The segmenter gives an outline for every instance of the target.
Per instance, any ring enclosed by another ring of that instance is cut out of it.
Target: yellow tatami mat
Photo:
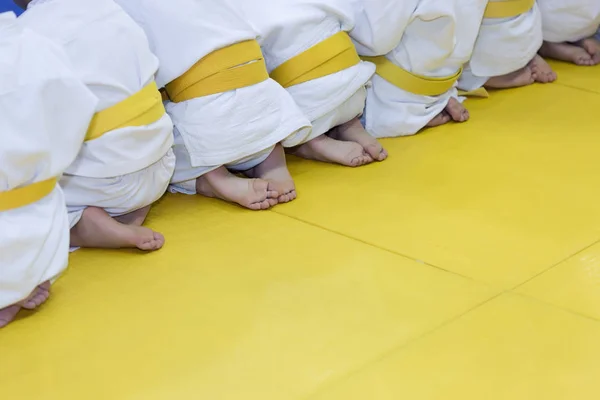
[[[575,73],[573,73],[573,65],[563,62],[555,61],[550,63],[552,67],[557,73],[559,80],[557,83],[563,85],[575,88],[579,88],[600,94],[600,74],[597,67],[582,67]]]
[[[355,170],[291,158],[289,163],[298,187],[299,200],[266,212],[250,212],[215,200],[168,194],[152,211],[147,224],[164,233],[168,243],[158,252],[80,250],[72,254],[70,269],[54,286],[52,298],[36,314],[25,314],[0,332],[0,397],[4,399],[167,400],[190,399],[217,400],[543,400],[597,400],[600,396],[600,238],[600,132],[596,116],[600,111],[600,69],[559,65],[560,83],[492,93],[490,100],[468,100],[472,121],[445,126],[411,137],[383,141],[391,154],[388,161]]]

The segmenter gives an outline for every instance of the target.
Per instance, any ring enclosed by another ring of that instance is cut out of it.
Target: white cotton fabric
[[[152,53],[143,30],[112,0],[46,0],[31,3],[27,11],[19,18],[24,25],[63,46],[80,78],[99,100],[96,111],[101,111],[122,101],[134,94],[153,81],[158,67],[158,60]],[[96,139],[84,143],[75,162],[68,168],[61,182],[66,198],[72,220],[79,219],[81,202],[84,197],[89,205],[103,204],[107,209],[118,209],[120,215],[150,204],[164,193],[170,177],[160,173],[162,180],[157,180],[153,171],[141,172],[162,160],[165,166],[170,165],[165,159],[173,143],[171,119],[166,113],[161,119],[147,126],[129,127],[113,130]],[[123,204],[120,193],[136,191],[140,195],[145,194],[145,199],[133,197]],[[81,188],[92,189],[99,197],[92,198],[80,196]],[[137,178],[133,179],[124,178],[132,173]],[[106,199],[114,199],[117,203],[109,203]],[[141,184],[145,187],[143,191],[137,189]],[[89,178],[99,179],[94,184]],[[125,188],[126,183],[133,186]]]
[[[173,183],[196,178],[218,166],[231,164],[237,160],[254,156],[295,134],[305,138],[310,132],[310,122],[304,116],[287,92],[270,78],[258,84],[218,94],[206,96],[179,103],[169,102],[166,107],[173,120],[177,130],[176,137],[183,142],[175,145],[176,155],[186,161],[178,162]],[[160,60],[160,66],[157,77],[158,85],[164,85],[178,78],[204,57],[215,51],[240,42],[256,38],[256,33],[233,8],[227,0],[117,0],[146,32],[153,50]]]
[[[400,41],[386,56],[391,62],[412,73],[430,77],[441,77],[454,75],[470,58],[488,0],[426,0],[403,2],[389,0],[390,6],[382,7],[365,0],[362,7],[369,10],[370,19],[363,18],[362,22],[377,21],[380,26],[360,27],[361,31],[382,29],[393,30],[392,37],[401,37]],[[400,89],[375,74],[368,90],[365,121],[367,131],[376,137],[391,137],[415,134],[444,109],[451,97],[457,97],[456,87],[441,96],[420,96]],[[363,47],[371,50],[363,55],[383,55],[380,51],[389,48],[389,44],[368,43],[364,34],[360,40]],[[389,7],[398,7],[405,11],[396,23],[388,20],[385,15],[389,13]]]
[[[0,17],[0,128],[0,193],[59,176],[76,157],[97,104],[96,98],[75,75],[66,56],[58,46],[31,31],[20,27],[14,13],[2,13]],[[0,212],[0,309],[18,302],[28,296],[36,286],[48,280],[53,280],[66,268],[68,259],[69,231],[64,196],[57,184],[53,192],[38,202],[16,209]]]
[[[464,72],[459,82],[458,87],[463,90],[473,90],[483,86],[490,77],[502,76],[519,70],[524,67],[535,57],[543,42],[541,12],[536,4],[530,11],[515,17],[507,18],[484,18],[479,33],[468,68]]]
[[[184,141],[176,127],[174,131],[175,141],[174,150],[176,157],[176,164],[175,173],[172,180],[173,184],[169,186],[170,193],[179,193],[191,195],[197,194],[196,187],[196,182],[197,178],[222,166],[223,165],[203,166],[197,167],[192,165],[189,153],[186,149]],[[228,163],[224,165],[228,170],[235,172],[242,172],[253,168],[265,161],[276,146],[272,146],[259,152]]]
[[[543,25],[543,36],[545,41],[558,43],[565,42],[573,42],[593,36],[597,31],[600,25],[600,0],[538,0],[537,2],[541,12]]]
[[[355,25],[355,11],[352,1],[344,0],[259,0],[253,1],[235,0],[236,4],[259,33],[261,46],[270,72],[280,65],[326,39],[341,31],[351,31]],[[307,138],[296,137],[282,143],[288,147],[304,143],[319,136],[333,128],[361,115],[364,109],[364,87],[374,73],[374,65],[362,62],[357,65],[337,73],[287,88],[299,107],[313,124],[313,131]]]
[[[70,228],[74,227],[80,219],[85,209],[89,206],[102,208],[111,216],[123,215],[142,208],[157,201],[166,191],[173,174],[176,162],[174,152],[170,149],[160,160],[144,169],[125,175],[109,178],[93,178],[69,175],[64,175],[60,181],[61,186],[68,189],[68,198],[69,224]]]

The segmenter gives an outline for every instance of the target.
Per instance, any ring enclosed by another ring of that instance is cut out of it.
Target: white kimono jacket
[[[144,31],[112,0],[34,0],[26,11],[19,19],[23,24],[64,47],[78,75],[99,100],[97,111],[101,111],[122,101],[139,91],[153,80],[158,67],[158,60],[151,52]],[[67,169],[65,177],[61,182],[67,201],[71,226],[75,224],[86,206],[96,206],[104,208],[112,215],[124,214],[143,207],[155,201],[165,192],[173,172],[175,160],[171,150],[173,140],[171,119],[166,113],[160,120],[148,125],[116,129],[96,139],[85,142],[75,162]]]
[[[66,56],[58,46],[27,29],[21,29],[13,13],[2,13],[0,17],[0,142],[0,192],[8,191],[53,178],[58,178],[75,158],[80,148],[98,101],[73,72]],[[58,184],[51,193],[37,202],[18,208],[0,212],[0,309],[18,302],[29,296],[36,286],[46,281],[55,279],[67,266],[69,242],[69,227],[63,194]]]
[[[535,57],[543,42],[541,12],[536,4],[529,12],[511,18],[484,18],[468,68],[464,72],[459,82],[459,88],[467,91],[476,89],[484,85],[487,80],[492,77],[500,76],[514,72],[524,67]]]
[[[593,36],[597,32],[600,25],[600,0],[538,0],[537,2],[542,14],[543,32],[544,40],[557,43],[564,42],[572,42]]]
[[[173,179],[174,183],[188,181],[222,165],[234,167],[241,162],[264,159],[265,150],[269,152],[275,144],[291,136],[298,135],[305,138],[310,132],[310,123],[303,115],[287,92],[270,78],[260,83],[224,93],[205,96],[178,103],[169,102],[166,107],[176,126],[176,143],[177,167]],[[243,19],[226,0],[116,0],[147,33],[153,52],[158,56],[160,63],[157,79],[159,87],[169,83],[182,75],[201,59],[215,51],[240,42],[255,39],[257,34]]]
[[[357,20],[371,25],[357,27],[363,33],[360,38],[354,37],[361,55],[374,56],[386,54],[386,58],[405,70],[418,75],[430,77],[444,77],[454,75],[470,59],[488,0],[444,0],[376,1],[362,0],[364,13],[372,17]],[[444,109],[451,97],[457,97],[457,92],[455,88],[439,96],[426,96],[410,93],[398,88],[375,74],[368,92],[365,116],[365,124],[367,131],[376,137],[393,137],[415,134]],[[390,52],[384,53],[390,46],[386,38],[381,46],[377,41],[387,37],[401,39]],[[374,35],[370,43],[365,32],[382,30],[386,33]],[[389,19],[400,12],[394,21]],[[377,3],[388,3],[384,7]]]
[[[266,59],[269,72],[313,46],[341,31],[351,31],[355,25],[355,14],[352,0],[235,0],[236,4],[244,13],[247,19],[259,32],[261,45]],[[296,137],[283,143],[287,146],[295,146],[306,142],[328,131],[332,128],[349,121],[363,113],[366,95],[365,86],[374,72],[374,65],[362,62],[357,65],[342,71],[317,79],[289,87],[288,91],[313,125],[313,133],[309,136],[304,138]]]

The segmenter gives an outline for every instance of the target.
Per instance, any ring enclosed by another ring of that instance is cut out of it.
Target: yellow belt
[[[360,59],[350,38],[347,33],[342,31],[321,42],[282,64],[271,72],[271,78],[279,83],[285,88],[326,76],[346,69],[358,64]]]
[[[153,81],[138,92],[124,100],[106,109],[96,113],[92,119],[87,132],[85,140],[88,141],[98,138],[108,132],[125,127],[148,125],[159,120],[166,113],[156,83]]]
[[[489,2],[485,11],[484,16],[486,18],[506,18],[515,17],[531,10],[535,4],[535,0],[505,0],[503,1],[493,1]]]
[[[437,96],[445,93],[453,87],[462,73],[462,69],[452,76],[444,77],[427,77],[411,73],[396,65],[383,56],[375,57],[362,57],[363,60],[371,62],[376,65],[376,73],[385,80],[401,89],[414,94],[428,96]]]
[[[57,180],[56,178],[51,178],[44,181],[34,183],[29,185],[4,192],[0,192],[0,212],[19,208],[36,202],[42,199],[51,193],[55,188]]]
[[[262,82],[269,78],[264,59],[259,45],[256,40],[249,40],[232,45],[213,52],[200,60],[185,73],[178,78],[166,85],[165,89],[170,100],[174,102],[182,102],[196,98],[224,92],[249,86]]]

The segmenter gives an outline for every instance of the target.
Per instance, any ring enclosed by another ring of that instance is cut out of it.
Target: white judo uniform
[[[244,13],[248,20],[257,30],[260,36],[259,40],[266,60],[269,73],[289,60],[342,31],[349,32],[355,27],[354,9],[350,0],[257,0],[253,1],[235,0],[236,4]],[[366,94],[365,86],[374,72],[374,66],[369,63],[362,62],[338,72],[286,88],[313,125],[313,132],[307,137],[294,136],[283,142],[284,146],[289,147],[300,145],[321,135],[333,128],[362,115],[365,106]]]
[[[545,41],[557,43],[568,42],[573,42],[593,36],[597,32],[600,25],[600,0],[538,0],[537,2],[541,12],[543,25],[543,36]]]
[[[276,144],[290,137],[307,137],[311,132],[310,123],[298,108],[289,94],[273,80],[267,79],[259,83],[220,93],[201,96],[178,102],[168,102],[165,106],[175,125],[175,151],[177,163],[170,191],[196,194],[195,180],[204,174],[225,165],[230,170],[241,171],[253,168],[267,158]],[[243,19],[226,0],[116,0],[145,31],[150,41],[152,50],[160,60],[157,82],[160,88],[182,76],[201,60],[212,53],[235,44],[256,39],[256,33]]]
[[[479,33],[471,58],[460,79],[458,86],[461,90],[469,91],[482,87],[490,77],[502,76],[522,69],[535,57],[543,42],[541,13],[536,3],[531,10],[515,17],[505,18],[484,18]],[[491,0],[490,3],[501,2],[505,0]]]
[[[395,65],[413,74],[430,78],[448,77],[457,74],[471,56],[488,0],[445,0],[375,1],[363,0],[363,17],[358,19],[358,24],[367,24],[367,26],[356,25],[361,33],[360,37],[351,32],[361,56],[384,56]],[[456,86],[442,95],[428,96],[412,93],[395,86],[378,75],[375,75],[369,88],[364,119],[365,128],[372,135],[378,138],[411,135],[419,131],[445,108],[450,98],[458,96]],[[398,39],[392,51],[385,52],[390,46],[389,42],[390,38]],[[377,33],[369,38],[368,31]]]
[[[142,29],[112,0],[34,0],[20,19],[24,25],[63,46],[80,78],[99,100],[96,112],[105,110],[129,98],[154,81],[154,76],[158,68],[158,60],[151,52],[147,39]],[[112,216],[122,215],[144,207],[159,199],[166,190],[175,166],[175,157],[171,149],[173,143],[172,122],[166,113],[156,121],[143,126],[128,126],[112,130],[95,139],[86,141],[74,163],[68,168],[60,183],[65,193],[71,228],[76,224],[87,206],[103,207]]]
[[[96,98],[75,75],[66,56],[60,48],[53,43],[29,30],[22,28],[13,13],[1,13],[0,18],[0,139],[2,143],[0,147],[0,309],[15,303],[29,296],[35,287],[46,281],[55,279],[67,266],[69,243],[69,228],[64,196],[57,182],[58,178],[75,158],[81,146],[97,103]],[[16,197],[18,202],[28,196],[22,191],[31,189],[45,181],[49,181],[47,194],[39,200],[20,206],[6,209],[10,200],[7,196],[15,195],[15,190],[22,190]]]

